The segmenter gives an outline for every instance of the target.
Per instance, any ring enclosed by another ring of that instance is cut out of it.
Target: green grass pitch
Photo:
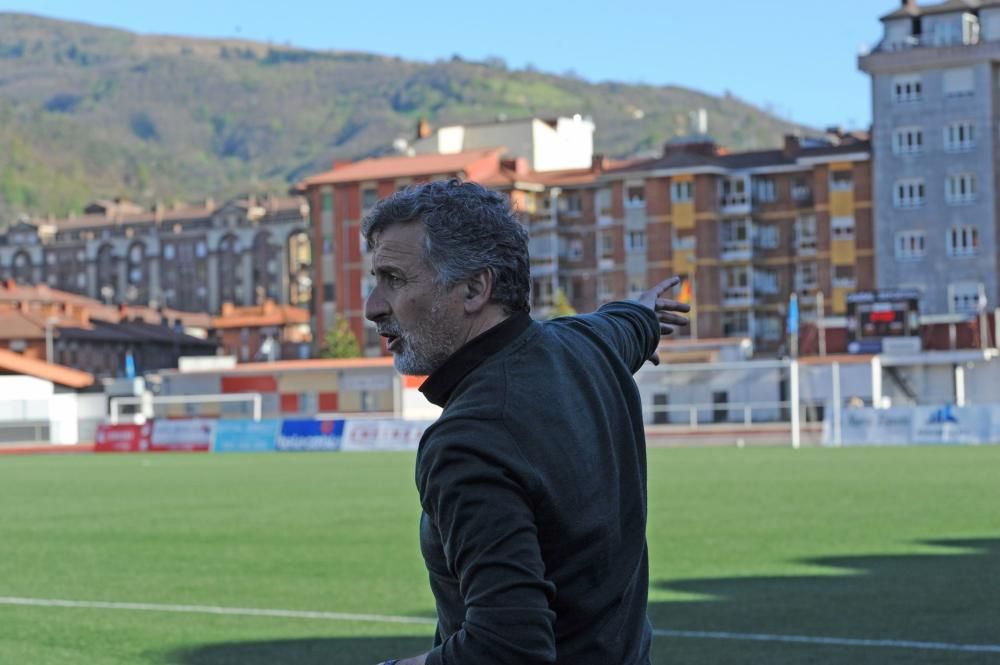
[[[417,544],[418,509],[410,453],[353,454],[44,456],[0,458],[0,597],[0,665],[365,665],[422,652],[430,643],[433,625],[333,619],[11,605],[11,598],[278,609],[432,618],[434,610]],[[1000,652],[959,651],[901,644],[1000,645],[1000,446],[849,449],[653,449],[649,451],[650,619],[657,630],[709,632],[705,635],[665,632],[654,640],[653,664],[1000,663]],[[802,642],[778,641],[776,635],[810,637]],[[879,643],[846,643],[842,640],[875,640]]]

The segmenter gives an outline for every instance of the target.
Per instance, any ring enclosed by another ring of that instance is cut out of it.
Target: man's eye
[[[404,279],[397,275],[389,275],[385,278],[390,287],[398,287],[404,285]]]

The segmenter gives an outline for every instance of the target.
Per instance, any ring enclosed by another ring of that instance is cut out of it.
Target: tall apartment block
[[[878,258],[876,281],[879,288],[910,287],[921,292],[921,311],[926,314],[962,314],[997,305],[1000,288],[997,182],[997,134],[1000,118],[1000,0],[954,0],[921,6],[914,0],[903,0],[897,9],[881,18],[885,30],[880,44],[859,59],[859,68],[871,76],[873,112],[872,148],[874,177],[875,247]]]

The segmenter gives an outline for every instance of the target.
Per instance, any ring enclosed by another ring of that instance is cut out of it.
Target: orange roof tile
[[[468,173],[471,180],[499,170],[499,159],[507,150],[501,147],[494,147],[450,154],[429,154],[409,156],[395,156],[367,159],[311,176],[302,181],[300,185],[306,187],[313,185],[343,183],[392,178]],[[496,167],[483,170],[484,162],[488,162],[496,160]],[[482,171],[481,175],[472,171]]]
[[[269,304],[257,306],[234,307],[228,310],[225,305],[222,314],[211,318],[211,327],[217,329],[308,324],[310,319],[309,312],[301,308],[287,305],[278,305],[269,302]]]
[[[0,372],[28,375],[72,388],[79,389],[91,386],[94,382],[94,377],[89,373],[72,368],[32,358],[4,349],[0,349]]]

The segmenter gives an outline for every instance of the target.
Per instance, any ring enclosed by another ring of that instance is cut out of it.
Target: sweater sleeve
[[[554,628],[555,614],[548,605],[555,594],[554,585],[547,580],[522,461],[505,428],[497,421],[463,421],[442,426],[421,450],[417,477],[423,507],[440,536],[448,570],[457,578],[465,609],[463,627],[428,654],[427,665],[487,665],[513,663],[532,665],[556,662]]]
[[[617,301],[606,304],[593,313],[575,317],[589,325],[616,350],[626,365],[633,374],[639,370],[647,359],[655,352],[660,340],[659,322],[653,310],[634,301]]]

